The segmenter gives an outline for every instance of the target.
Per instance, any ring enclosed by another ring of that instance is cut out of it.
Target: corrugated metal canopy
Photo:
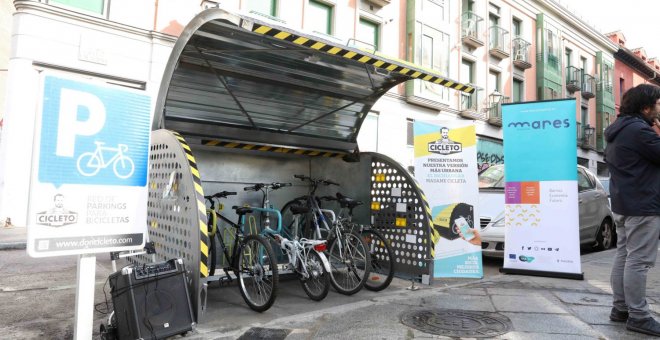
[[[209,9],[196,16],[184,30],[175,45],[165,70],[157,101],[153,128],[167,128],[188,135],[246,142],[266,143],[274,145],[348,151],[355,150],[358,131],[365,117],[375,102],[393,86],[411,79],[421,79],[469,93],[474,92],[473,88],[445,78],[433,71],[402,61],[373,54],[357,48],[345,46],[248,16],[231,13],[221,9]]]

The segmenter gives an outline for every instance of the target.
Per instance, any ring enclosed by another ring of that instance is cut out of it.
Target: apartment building
[[[450,79],[472,84],[478,89],[473,95],[467,95],[440,85],[414,80],[391,90],[377,102],[363,122],[358,139],[360,151],[376,151],[387,155],[407,166],[413,165],[412,125],[415,120],[476,120],[479,161],[481,168],[504,161],[502,142],[501,103],[569,98],[576,98],[577,119],[580,124],[576,134],[579,162],[599,172],[605,172],[602,156],[603,143],[602,132],[614,115],[613,68],[616,45],[552,0],[265,0],[141,1],[119,0],[14,0],[12,51],[8,62],[7,99],[4,135],[14,141],[11,148],[4,142],[0,147],[5,159],[17,160],[30,153],[33,136],[25,131],[32,131],[34,116],[42,99],[40,77],[45,72],[55,72],[133,88],[148,94],[155,100],[165,66],[176,37],[196,14],[209,7],[218,7],[259,16],[266,20],[343,44],[353,45],[430,68]],[[0,216],[27,202],[26,189],[30,176],[22,167],[6,162],[0,165],[0,174],[10,172],[12,180],[0,185]]]
[[[614,84],[615,112],[618,115],[622,97],[627,90],[640,84],[651,84],[660,86],[660,63],[656,57],[649,58],[642,47],[631,49],[627,48],[625,35],[620,31],[609,33],[605,35],[618,46],[618,50],[614,55],[615,59],[614,74],[615,80]]]

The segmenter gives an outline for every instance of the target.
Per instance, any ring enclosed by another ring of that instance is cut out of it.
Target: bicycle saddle
[[[234,209],[238,215],[243,215],[248,214],[253,212],[253,211],[250,207],[246,207],[232,206],[232,209]]]
[[[351,209],[363,204],[363,202],[361,201],[355,200],[351,198],[345,196],[338,192],[336,195],[341,207],[343,208],[347,207]]]
[[[296,204],[290,206],[291,213],[292,212],[294,215],[299,214],[303,214],[308,212],[311,210],[307,207],[305,207],[298,205],[294,205]]]

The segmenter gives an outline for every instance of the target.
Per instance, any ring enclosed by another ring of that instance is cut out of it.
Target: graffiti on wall
[[[498,164],[504,164],[503,145],[501,142],[497,142],[478,138],[477,141],[477,160],[479,173],[493,165]]]

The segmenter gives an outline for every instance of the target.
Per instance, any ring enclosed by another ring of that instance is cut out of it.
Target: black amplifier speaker
[[[110,275],[109,280],[114,308],[114,325],[118,339],[162,339],[175,335],[185,333],[192,330],[194,322],[184,265],[182,259],[173,259],[165,262],[142,265],[135,265],[126,267],[119,271]]]

